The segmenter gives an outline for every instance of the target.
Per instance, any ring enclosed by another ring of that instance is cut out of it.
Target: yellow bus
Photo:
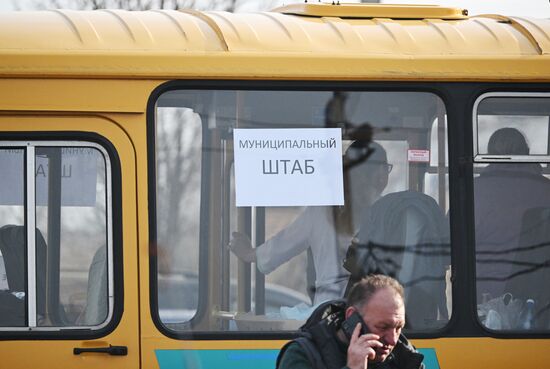
[[[357,4],[307,2],[289,5],[267,12],[240,14],[212,11],[61,11],[0,13],[0,355],[4,368],[274,368],[278,351],[320,301],[342,297],[351,273],[383,272],[398,278],[405,286],[407,321],[405,332],[425,357],[426,368],[544,368],[550,360],[549,224],[550,218],[550,20],[497,15],[470,16],[466,10],[436,6]],[[246,257],[234,247],[236,240],[254,245]]]

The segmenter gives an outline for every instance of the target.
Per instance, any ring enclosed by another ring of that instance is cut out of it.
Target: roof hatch
[[[274,9],[274,12],[304,16],[321,17],[358,18],[381,18],[404,19],[438,19],[455,20],[467,18],[468,13],[467,9],[445,7],[434,5],[414,5],[410,4],[404,5],[363,3],[340,3],[338,0],[331,3],[308,3],[292,4]]]

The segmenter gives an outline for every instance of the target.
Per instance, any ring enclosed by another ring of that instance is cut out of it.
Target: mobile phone
[[[354,330],[357,325],[357,323],[361,323],[361,328],[360,335],[366,334],[370,332],[367,326],[362,318],[356,310],[352,315],[342,322],[341,326],[343,331],[346,335],[350,341]]]

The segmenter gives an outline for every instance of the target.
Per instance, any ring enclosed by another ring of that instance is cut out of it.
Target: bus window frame
[[[123,256],[122,233],[122,193],[121,166],[119,157],[114,145],[105,137],[97,133],[76,131],[22,131],[18,132],[2,132],[3,136],[0,142],[0,147],[18,147],[26,151],[27,143],[35,147],[91,147],[98,150],[104,158],[106,175],[105,183],[106,187],[106,229],[108,268],[109,309],[107,319],[102,323],[96,326],[67,326],[7,327],[0,328],[0,340],[24,339],[47,340],[70,340],[95,339],[103,337],[114,331],[121,320],[124,308]],[[27,190],[25,194],[24,212],[25,216],[25,227],[29,228],[27,221],[28,208],[27,203]],[[27,161],[25,157],[24,171],[27,172]],[[25,187],[27,181],[25,176]],[[29,276],[26,269],[26,276]]]
[[[155,115],[158,99],[164,94],[172,91],[185,90],[204,90],[208,91],[219,90],[298,91],[335,91],[340,90],[354,92],[407,92],[430,93],[438,97],[442,102],[447,114],[447,125],[451,124],[451,119],[449,115],[451,98],[448,90],[441,84],[421,82],[363,82],[289,81],[195,80],[172,80],[158,86],[150,94],[147,106],[147,134],[149,230],[150,244],[153,248],[149,260],[149,289],[151,318],[157,328],[163,334],[168,337],[178,339],[189,339],[196,338],[208,340],[225,339],[258,339],[262,340],[279,339],[287,339],[296,337],[297,333],[293,331],[194,331],[192,321],[194,317],[185,324],[189,324],[190,330],[178,331],[169,328],[160,320],[158,305],[156,242],[157,242],[156,215],[156,165],[155,142],[156,138],[155,123]],[[426,331],[414,331],[406,334],[414,338],[431,338],[442,337],[454,323],[454,315],[442,328]],[[201,202],[200,244],[202,245],[206,235],[202,230],[207,220],[203,210],[207,205]],[[210,186],[210,177],[208,175],[201,180],[201,192]],[[204,251],[207,247],[199,245],[199,262],[203,262]],[[198,309],[203,305],[207,295],[199,296]],[[451,149],[450,128],[446,134],[449,141],[447,151]],[[199,279],[205,280],[204,267],[199,272]],[[451,193],[452,189],[449,183],[449,203],[453,203]],[[454,252],[451,246],[451,265],[453,265]],[[201,167],[203,172],[209,162],[205,161]],[[452,172],[449,168],[449,182],[452,177]],[[197,311],[196,315],[208,313]],[[205,160],[204,151],[200,160]],[[452,245],[452,226],[450,228]],[[453,306],[453,315],[457,307]],[[453,301],[457,301],[454,296],[453,289]],[[199,290],[202,282],[199,280]]]
[[[495,87],[488,84],[481,90],[476,91],[471,108],[471,120],[470,124],[472,141],[471,152],[471,159],[468,171],[464,173],[468,180],[468,186],[470,194],[471,204],[468,214],[471,220],[471,231],[468,237],[470,253],[467,257],[471,259],[470,265],[473,272],[468,278],[469,293],[474,305],[470,307],[470,315],[477,334],[470,334],[466,337],[481,337],[501,338],[544,339],[550,337],[550,328],[544,331],[516,330],[491,330],[481,323],[477,311],[477,277],[475,257],[476,250],[475,231],[475,213],[473,208],[474,200],[474,182],[475,164],[506,163],[550,163],[550,155],[486,155],[478,153],[478,111],[479,105],[484,99],[492,97],[508,97],[521,98],[525,97],[550,98],[550,84],[544,83],[522,84],[506,83],[504,84],[493,84],[499,87]]]
[[[478,134],[479,130],[478,113],[479,106],[483,100],[494,97],[527,98],[550,98],[550,93],[517,92],[488,92],[482,94],[476,98],[472,111],[473,133],[473,159],[474,163],[488,163],[507,162],[526,163],[530,162],[535,163],[550,163],[550,155],[499,155],[479,154],[479,141]]]

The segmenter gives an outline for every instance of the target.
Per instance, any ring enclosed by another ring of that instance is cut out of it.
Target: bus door
[[[139,336],[137,298],[137,246],[135,221],[135,162],[133,148],[126,134],[111,121],[100,117],[58,116],[1,115],[0,175],[0,354],[3,366],[14,368],[60,367],[67,368],[137,368],[139,364]]]

